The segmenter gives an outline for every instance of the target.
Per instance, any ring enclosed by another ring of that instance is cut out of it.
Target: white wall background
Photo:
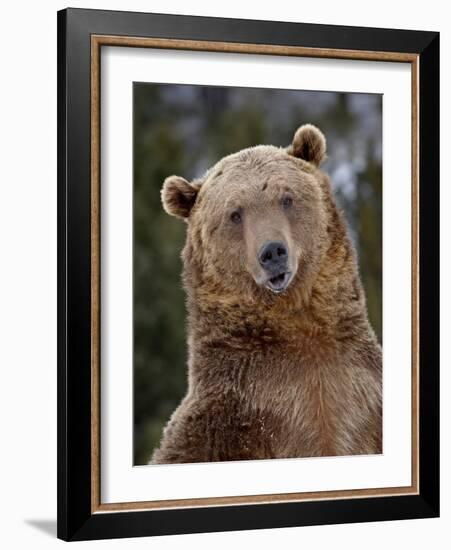
[[[0,538],[2,547],[10,549],[32,547],[37,550],[63,544],[56,537],[56,10],[66,7],[64,2],[48,0],[44,3],[27,1],[8,3],[2,7],[0,82],[0,248],[1,252],[0,273],[0,410],[1,428],[0,475]],[[356,0],[286,3],[282,4],[232,0],[222,4],[203,0],[105,1],[71,1],[71,7],[82,7],[319,23],[435,30],[441,32],[442,203],[442,282],[451,280],[450,248],[451,216],[446,208],[451,206],[449,150],[450,146],[450,110],[451,22],[445,2],[411,0],[408,5],[386,0],[371,4]],[[82,543],[84,547],[142,548],[151,544],[154,549],[252,547],[307,548],[324,548],[329,544],[337,548],[391,548],[398,544],[410,549],[443,548],[451,533],[450,463],[451,459],[450,432],[451,400],[444,390],[450,387],[450,293],[448,285],[443,284],[441,291],[442,317],[442,519],[426,520],[210,534]]]

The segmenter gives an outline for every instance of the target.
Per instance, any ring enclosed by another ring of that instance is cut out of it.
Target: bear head
[[[332,219],[337,216],[328,178],[319,168],[326,155],[326,141],[320,130],[311,124],[302,125],[295,133],[291,145],[285,148],[266,145],[251,147],[225,157],[208,170],[203,177],[191,182],[179,176],[170,176],[165,180],[162,191],[163,206],[168,213],[187,222],[187,239],[183,254],[185,271],[184,278],[187,290],[224,303],[236,301],[249,302],[293,299],[294,294],[309,296],[327,250],[330,248]]]

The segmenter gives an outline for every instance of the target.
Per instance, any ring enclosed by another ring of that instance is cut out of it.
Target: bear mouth
[[[282,272],[268,279],[265,285],[265,287],[272,291],[274,293],[278,294],[283,292],[287,288],[291,278],[291,272]]]

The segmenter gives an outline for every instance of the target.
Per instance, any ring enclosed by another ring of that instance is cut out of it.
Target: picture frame
[[[58,11],[58,537],[64,540],[80,540],[342,523],[435,517],[439,515],[439,190],[439,33],[431,32],[322,25],[77,9]],[[176,499],[172,501],[102,503],[101,498],[100,415],[100,290],[101,158],[100,105],[101,50],[106,47],[163,49],[177,52],[190,51],[229,54],[348,60],[408,64],[411,71],[411,185],[412,365],[411,409],[412,473],[410,486],[296,493],[230,496],[218,498]]]

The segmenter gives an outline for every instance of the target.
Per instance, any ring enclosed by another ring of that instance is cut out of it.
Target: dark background
[[[382,95],[241,88],[233,88],[136,83],[133,88],[134,114],[134,436],[134,465],[146,464],[159,441],[163,427],[186,391],[186,335],[184,293],[181,284],[181,266],[180,253],[185,239],[185,223],[169,216],[161,208],[160,190],[164,179],[171,174],[181,175],[189,180],[201,174],[223,156],[252,145],[267,144],[285,146],[289,144],[297,127],[308,122],[316,125],[326,134],[328,157],[322,168],[330,174],[338,202],[345,211],[352,237],[359,255],[359,265],[366,293],[369,316],[380,342],[382,338]]]

